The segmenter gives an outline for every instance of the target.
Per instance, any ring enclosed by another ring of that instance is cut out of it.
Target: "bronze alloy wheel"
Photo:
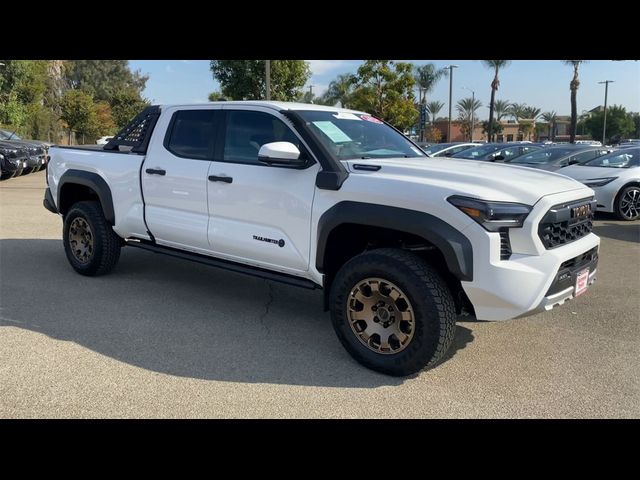
[[[94,250],[94,238],[90,227],[87,221],[81,217],[76,217],[72,222],[69,228],[68,238],[72,253],[76,260],[82,263],[86,263],[90,261]]]
[[[353,287],[347,299],[347,317],[352,330],[362,344],[376,353],[383,354],[395,354],[405,349],[412,340],[415,330],[415,318],[412,306],[404,292],[392,282],[379,278],[366,278]]]

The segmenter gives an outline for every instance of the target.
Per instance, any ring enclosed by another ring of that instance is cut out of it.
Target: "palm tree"
[[[335,80],[331,81],[326,92],[322,96],[321,102],[328,105],[334,105],[339,102],[343,108],[347,108],[356,83],[356,77],[352,74],[345,74],[343,75],[339,75]]]
[[[438,70],[436,66],[432,63],[427,64],[416,67],[415,69],[414,78],[419,90],[419,94],[418,103],[421,105],[426,105],[427,95],[435,86],[438,81],[448,73],[446,69],[442,69]],[[425,131],[421,130],[420,135],[421,140],[423,139]]]
[[[493,123],[495,100],[495,94],[500,84],[498,76],[500,69],[505,67],[511,62],[508,60],[483,60],[483,62],[486,67],[494,70],[494,78],[491,84],[491,91],[490,108],[489,121],[488,125],[493,127]],[[490,132],[489,136],[489,140],[492,141],[493,139],[493,132]]]
[[[549,111],[551,112],[546,112],[541,115],[541,117],[548,125],[548,140],[553,141],[554,134],[555,130],[555,124],[557,120],[557,115],[555,111]]]
[[[481,101],[476,99],[475,100],[471,97],[467,97],[457,102],[456,108],[459,114],[458,120],[462,123],[462,129],[470,138],[472,133],[471,126],[472,119],[477,118],[476,112],[482,105]]]
[[[436,120],[437,114],[441,111],[444,106],[444,103],[439,101],[433,101],[426,103],[426,107],[427,111],[430,115],[432,124]]]
[[[501,121],[504,116],[508,114],[510,104],[508,100],[497,100],[495,101],[494,110],[495,116],[497,121]]]
[[[578,77],[578,72],[580,64],[586,62],[583,60],[566,60],[562,62],[566,65],[572,66],[574,71],[573,77],[570,83],[571,99],[571,112],[570,135],[570,143],[575,143],[575,139],[577,127],[577,93],[580,83]]]
[[[512,103],[507,108],[507,114],[511,115],[517,122],[522,118],[526,118],[525,113],[525,109],[527,108],[526,104]]]
[[[531,137],[531,133],[535,132],[536,118],[541,114],[541,109],[536,107],[529,106],[525,106],[522,112],[524,116],[523,118],[527,119],[527,122],[523,130],[527,133],[527,137],[530,141]]]

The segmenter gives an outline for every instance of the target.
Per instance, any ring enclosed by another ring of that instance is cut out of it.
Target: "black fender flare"
[[[61,196],[63,188],[66,184],[76,184],[88,187],[95,191],[100,201],[105,218],[112,226],[115,225],[115,215],[111,191],[106,181],[101,176],[96,173],[73,169],[69,169],[61,177],[58,186],[58,200],[57,204],[61,214],[67,213],[60,209],[62,197]]]
[[[440,250],[444,257],[448,268],[455,277],[462,281],[473,281],[473,251],[471,241],[458,230],[439,218],[427,213],[403,208],[349,201],[342,201],[327,210],[320,218],[318,223],[317,236],[316,267],[319,272],[324,273],[324,261],[326,245],[331,232],[338,226],[347,223],[382,227],[401,231],[417,235],[427,240]]]

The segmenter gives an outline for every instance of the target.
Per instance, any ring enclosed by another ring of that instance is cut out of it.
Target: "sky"
[[[570,115],[570,98],[569,83],[572,77],[572,68],[557,60],[515,60],[500,72],[500,86],[496,98],[538,107],[545,111],[554,111],[559,115]],[[208,94],[220,88],[210,73],[208,60],[130,60],[130,67],[150,76],[143,94],[154,103],[162,104],[193,103],[207,102]],[[585,63],[579,69],[580,86],[577,99],[579,114],[604,103],[604,85],[598,84],[599,81],[614,80],[609,86],[607,105],[622,105],[629,111],[640,112],[640,61],[618,61],[598,60]],[[432,62],[439,68],[452,64],[460,66],[453,71],[453,105],[459,100],[472,95],[468,89],[475,91],[475,97],[482,102],[481,117],[488,117],[492,71],[486,68],[477,60],[407,60],[417,65]],[[312,84],[314,94],[320,95],[337,75],[356,72],[362,60],[309,60],[312,76],[306,87]],[[444,102],[445,106],[441,113],[446,115],[449,91],[449,79],[442,79],[428,96],[428,101],[437,100]]]

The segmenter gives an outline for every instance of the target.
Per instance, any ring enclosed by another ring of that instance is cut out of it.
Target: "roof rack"
[[[139,154],[145,154],[147,149],[151,134],[160,115],[160,106],[154,105],[146,108],[140,113],[127,125],[106,144],[103,147],[104,150],[120,150],[119,146],[128,146],[132,147],[130,151]]]

